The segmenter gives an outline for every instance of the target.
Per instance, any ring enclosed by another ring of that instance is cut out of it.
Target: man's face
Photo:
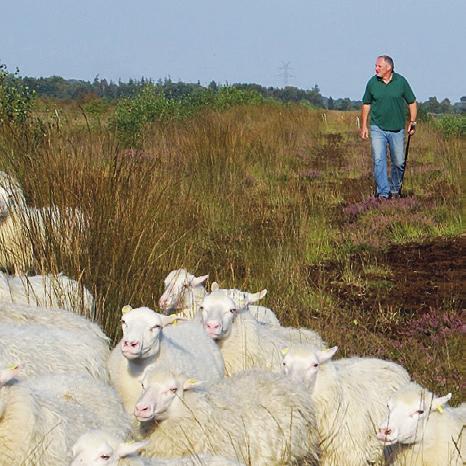
[[[379,58],[376,60],[375,71],[377,77],[383,77],[387,75],[390,71],[391,69],[389,65],[387,64],[383,58]]]

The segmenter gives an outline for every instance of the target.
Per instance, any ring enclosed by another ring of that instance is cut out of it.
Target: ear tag
[[[192,378],[191,378],[186,381],[186,382],[190,384],[194,384],[198,382],[196,379]]]
[[[130,305],[127,305],[123,306],[123,307],[121,311],[123,315],[129,312],[133,309]]]
[[[17,362],[16,364],[12,364],[7,367],[7,369],[11,370],[15,370],[19,368],[19,364]]]
[[[282,349],[281,348],[281,352],[282,356],[284,356],[289,352],[289,348],[287,347]]]
[[[440,405],[439,405],[436,410],[437,411],[441,414],[444,412],[444,408]]]

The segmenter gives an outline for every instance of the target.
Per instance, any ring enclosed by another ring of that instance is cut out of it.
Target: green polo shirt
[[[406,120],[406,105],[415,102],[415,96],[409,84],[405,78],[397,73],[393,73],[391,81],[386,85],[382,79],[374,76],[368,81],[363,98],[363,104],[371,104],[370,119],[370,123],[376,125],[386,131],[398,131],[404,128]]]

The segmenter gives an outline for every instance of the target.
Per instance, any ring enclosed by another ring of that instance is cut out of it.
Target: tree
[[[423,110],[428,113],[434,113],[436,114],[441,113],[441,106],[436,97],[429,97],[428,101],[427,101],[422,104]]]
[[[441,113],[451,113],[452,109],[452,106],[449,99],[447,98],[444,98],[440,104],[440,107]]]
[[[211,91],[215,91],[214,92],[218,90],[218,88],[217,83],[213,80],[209,83],[208,87]]]
[[[33,101],[35,94],[22,80],[19,76],[19,71],[17,68],[15,73],[8,73],[6,65],[0,63],[0,123],[6,122],[15,123],[24,123],[28,120],[32,107]]]

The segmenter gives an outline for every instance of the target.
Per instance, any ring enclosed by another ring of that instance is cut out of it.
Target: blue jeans
[[[377,196],[387,197],[391,194],[398,194],[399,192],[405,166],[404,143],[405,130],[403,129],[397,132],[383,130],[376,125],[370,125],[371,135],[371,145],[373,164],[373,171],[376,184],[376,192]],[[390,149],[391,169],[391,179],[389,180],[387,174],[387,162],[386,158],[387,148],[387,143]]]

